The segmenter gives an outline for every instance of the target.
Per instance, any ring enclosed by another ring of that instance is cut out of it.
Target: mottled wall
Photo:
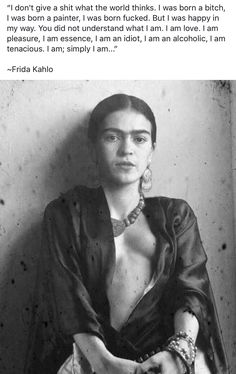
[[[234,216],[236,220],[236,81],[232,81],[231,84],[231,112],[232,132],[232,173],[233,177],[234,193]],[[236,251],[236,224],[235,226],[235,253]]]
[[[6,374],[20,374],[25,353],[32,294],[35,277],[35,266],[40,247],[40,222],[45,205],[61,192],[78,183],[90,183],[91,166],[85,140],[85,129],[90,109],[102,98],[115,92],[126,92],[146,99],[156,114],[158,126],[158,137],[157,150],[153,161],[154,183],[151,194],[158,194],[184,198],[189,202],[197,214],[203,242],[209,258],[208,267],[217,304],[231,366],[236,373],[235,359],[236,355],[236,328],[235,313],[236,299],[235,252],[233,238],[232,160],[231,155],[231,119],[236,120],[231,110],[235,105],[235,95],[230,97],[230,86],[226,82],[176,81],[102,81],[1,81],[0,86],[0,218],[0,296],[1,308],[0,317],[1,351],[0,372]]]

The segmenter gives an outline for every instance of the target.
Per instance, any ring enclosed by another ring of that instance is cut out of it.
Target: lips
[[[135,164],[129,161],[124,161],[116,163],[117,166],[126,167],[134,167],[135,165]]]

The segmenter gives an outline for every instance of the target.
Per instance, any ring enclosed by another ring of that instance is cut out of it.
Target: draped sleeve
[[[46,208],[44,218],[44,249],[48,270],[48,285],[51,289],[52,301],[54,308],[54,317],[57,322],[60,333],[64,336],[70,336],[74,334],[83,332],[92,333],[103,339],[103,332],[96,313],[93,308],[90,295],[85,285],[85,281],[83,278],[81,269],[84,265],[80,238],[80,207],[77,201],[75,209],[70,207],[66,200],[62,198],[52,203]]]
[[[189,311],[195,315],[199,323],[199,331],[197,345],[201,347],[206,354],[210,363],[214,373],[228,373],[228,363],[215,302],[206,266],[207,256],[203,247],[199,232],[196,216],[190,206],[184,200],[174,200],[174,206],[171,210],[172,221],[172,227],[176,249],[176,254],[174,271],[171,277],[170,290],[168,293],[168,299],[173,301],[170,301],[172,317],[179,308],[183,308]]]
[[[86,256],[82,256],[82,252],[87,250],[83,246],[80,239],[81,217],[81,211],[78,199],[67,198],[68,195],[52,201],[46,208],[43,221],[42,240],[41,252],[39,258],[38,280],[36,286],[33,314],[30,330],[29,344],[24,372],[28,374],[55,374],[60,366],[71,353],[73,338],[73,334],[84,332],[96,335],[103,339],[103,330],[98,320],[98,316],[93,307],[90,295],[85,281],[84,260]]]
[[[211,305],[209,294],[209,280],[206,268],[207,256],[202,245],[198,227],[197,220],[190,206],[184,201],[178,199],[178,204],[174,210],[174,217],[173,224],[175,233],[177,252],[174,278],[175,300],[175,309],[184,308],[194,313],[199,323],[201,332],[207,337],[209,337],[209,333]]]

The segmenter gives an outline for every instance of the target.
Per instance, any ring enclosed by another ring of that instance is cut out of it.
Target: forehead
[[[115,130],[116,129],[120,131],[128,132],[133,131],[143,131],[141,130],[148,131],[151,135],[151,130],[152,126],[150,121],[142,114],[134,110],[130,109],[125,109],[127,110],[121,110],[111,113],[105,117],[103,121],[100,125],[100,131],[103,131],[108,129],[111,128]]]

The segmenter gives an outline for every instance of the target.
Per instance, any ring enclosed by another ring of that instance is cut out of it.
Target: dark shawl
[[[191,310],[197,318],[200,326],[198,343],[206,353],[213,373],[227,373],[227,363],[214,300],[205,266],[207,258],[202,246],[195,215],[187,203],[182,200],[163,197],[146,198],[143,212],[147,218],[151,229],[156,238],[156,248],[157,254],[156,267],[157,279],[154,286],[141,300],[135,308],[122,328],[119,332],[111,327],[109,321],[109,305],[106,293],[106,285],[112,278],[115,265],[115,249],[109,210],[102,187],[95,189],[79,186],[50,203],[45,210],[39,270],[34,306],[34,315],[30,332],[30,339],[25,374],[55,374],[61,365],[72,352],[73,334],[85,332],[93,334],[101,338],[112,353],[121,357],[133,359],[165,343],[166,339],[174,333],[173,317],[176,310],[181,307]]]

